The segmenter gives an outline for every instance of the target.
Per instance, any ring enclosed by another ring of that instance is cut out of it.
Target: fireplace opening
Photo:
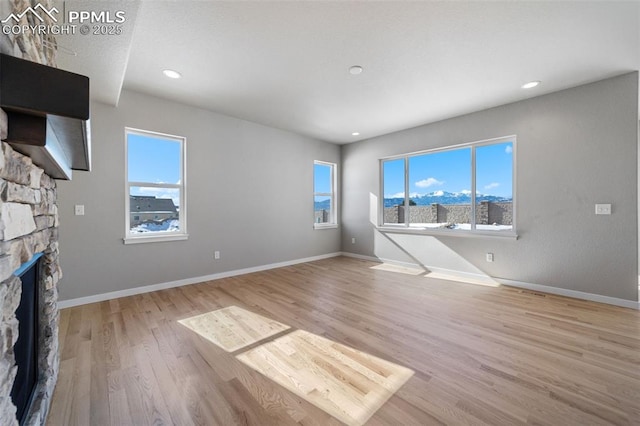
[[[40,260],[42,253],[33,256],[31,260],[20,267],[14,274],[22,280],[22,292],[20,302],[16,312],[16,317],[18,321],[19,335],[14,347],[14,353],[17,366],[17,372],[11,393],[12,400],[17,409],[16,417],[20,425],[24,424],[33,398],[38,380],[39,307],[40,267]]]

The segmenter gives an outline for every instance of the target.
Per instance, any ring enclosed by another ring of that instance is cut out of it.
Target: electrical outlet
[[[220,258],[220,251],[214,251],[214,258],[215,260],[219,260]]]
[[[489,262],[493,262],[494,260],[494,254],[492,253],[486,253],[486,261]]]
[[[611,215],[611,204],[596,204],[595,207],[595,214],[598,215]]]
[[[356,238],[354,237],[352,237],[351,242],[353,244],[357,243],[356,242]]]
[[[83,215],[85,214],[84,205],[75,205],[75,215]]]

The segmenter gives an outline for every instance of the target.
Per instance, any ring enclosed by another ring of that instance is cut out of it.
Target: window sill
[[[337,229],[339,225],[335,224],[320,224],[314,223],[314,229],[318,230],[323,229]]]
[[[515,233],[506,231],[482,231],[460,230],[450,230],[421,228],[414,228],[399,226],[386,226],[377,226],[376,229],[384,233],[395,233],[420,235],[439,236],[454,237],[477,238],[493,238],[517,240],[519,236]]]
[[[136,237],[128,236],[123,239],[124,244],[131,244],[148,243],[173,241],[186,240],[188,239],[188,234],[180,234],[170,235],[165,234],[161,235],[146,236]]]

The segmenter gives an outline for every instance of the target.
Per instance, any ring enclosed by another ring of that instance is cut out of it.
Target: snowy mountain
[[[439,190],[422,195],[418,194],[411,194],[410,200],[414,201],[418,205],[429,205],[436,203],[445,205],[458,204],[471,204],[471,194],[469,191],[459,192],[450,192]],[[482,194],[476,194],[476,202],[484,201],[497,202],[511,202],[512,198],[503,197],[494,195]],[[384,198],[384,207],[393,207],[404,203],[404,198],[400,197]],[[330,206],[330,201],[326,200],[322,202],[315,202],[315,210],[329,210]]]
[[[314,209],[315,211],[326,210],[328,211],[330,208],[330,200],[325,200],[321,202],[314,202]]]
[[[467,191],[454,193],[440,190],[421,195],[417,194],[411,194],[410,200],[414,201],[418,205],[429,205],[435,203],[446,205],[455,204],[471,204],[471,193]],[[499,196],[483,194],[476,194],[476,202],[484,201],[497,202],[511,202],[513,198],[508,198]],[[392,207],[404,203],[404,198],[400,197],[396,197],[392,198],[384,198],[384,207]]]

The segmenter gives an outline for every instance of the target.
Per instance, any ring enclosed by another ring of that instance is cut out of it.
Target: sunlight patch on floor
[[[242,362],[312,404],[349,425],[362,425],[415,373],[411,370],[395,364],[302,330],[298,330],[236,356]]]
[[[232,352],[245,347],[290,328],[289,326],[235,306],[230,306],[225,308],[188,318],[180,320],[178,322],[228,352]]]
[[[502,285],[488,276],[485,277],[481,276],[471,276],[459,275],[451,273],[435,272],[430,272],[425,275],[426,278],[430,278],[444,280],[452,281],[470,284],[487,286],[494,287],[498,287]]]
[[[426,271],[421,268],[415,268],[403,266],[387,263],[382,263],[371,267],[371,269],[380,270],[390,272],[400,273],[404,274],[417,276],[425,273]]]
[[[296,330],[235,356],[239,361],[348,425],[363,425],[414,373],[411,369],[392,363],[303,330]],[[290,329],[289,326],[235,306],[225,308],[177,321],[227,352],[235,351]]]

